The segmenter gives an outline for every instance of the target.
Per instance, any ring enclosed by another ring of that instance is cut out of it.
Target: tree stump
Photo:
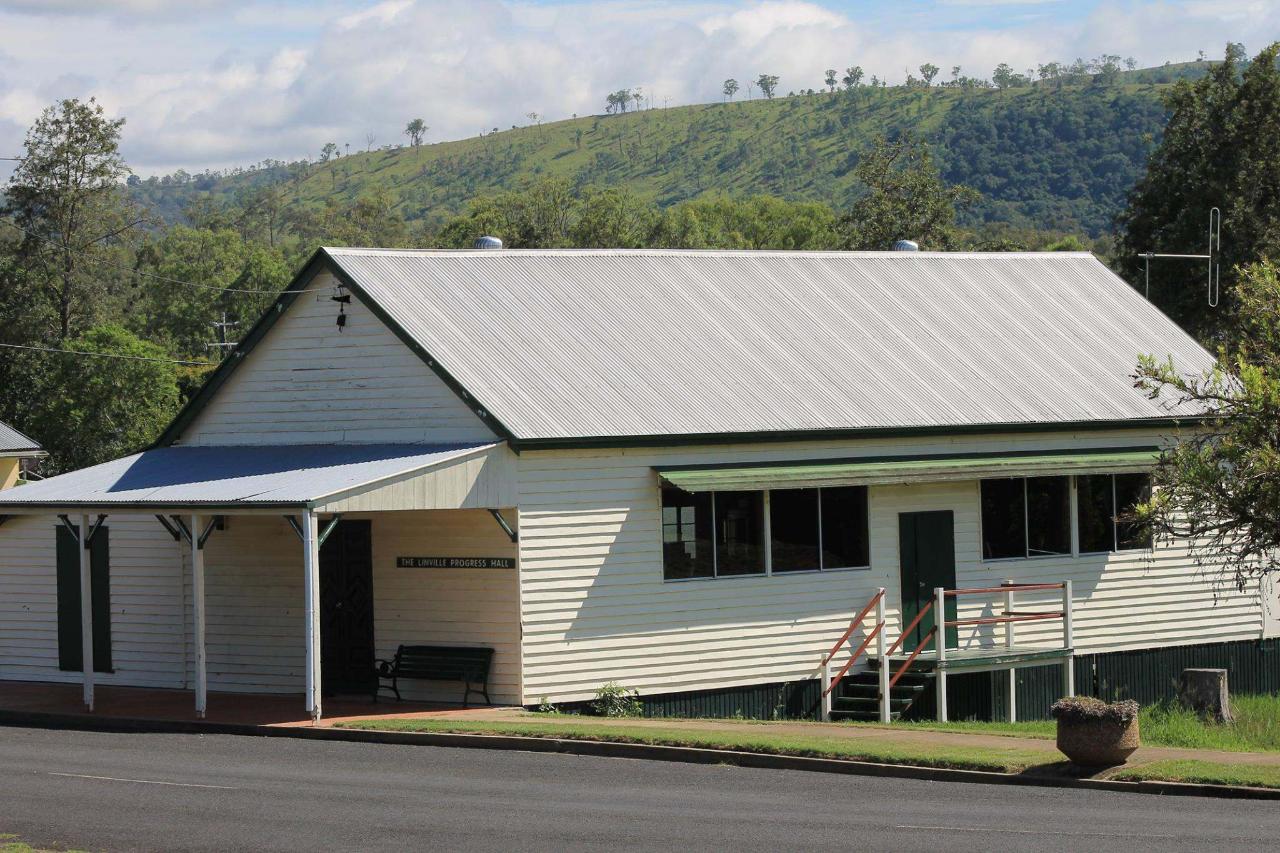
[[[1229,701],[1227,669],[1184,669],[1179,680],[1179,698],[1182,703],[1204,717],[1210,717],[1219,722],[1233,722]]]

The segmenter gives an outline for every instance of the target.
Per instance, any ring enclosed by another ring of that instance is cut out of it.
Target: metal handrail
[[[887,650],[886,655],[892,655],[901,645],[906,638],[933,606],[933,602],[931,599],[918,613],[915,618],[901,634],[891,647]]]
[[[825,667],[836,654],[878,602],[885,594],[883,587],[871,598],[859,614],[855,616],[844,633],[833,646],[820,665]]]
[[[952,620],[947,622],[947,627],[993,624],[1001,624],[1049,619],[1059,619],[1064,617],[1065,613],[1061,611],[1046,611],[1044,612],[1036,612],[1016,614],[1009,614],[1004,616],[982,617],[960,620]]]
[[[823,696],[830,694],[847,672],[863,653],[872,641],[880,632],[885,623],[878,623],[872,631],[867,634],[862,643],[854,653],[846,662],[836,675],[832,677],[829,684],[823,692]]]
[[[889,683],[889,688],[892,689],[909,668],[911,664],[922,651],[928,643],[937,633],[936,625],[923,637],[920,643],[892,678]]]

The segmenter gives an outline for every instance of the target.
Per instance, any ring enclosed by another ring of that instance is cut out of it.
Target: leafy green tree
[[[572,185],[566,180],[549,178],[537,182],[524,189],[505,192],[472,201],[465,214],[448,221],[438,234],[437,241],[443,246],[470,247],[478,237],[486,235],[499,236],[509,248],[557,248],[571,245],[570,235],[578,204]]]
[[[925,63],[918,67],[926,87],[932,86],[932,82],[939,72],[940,68],[934,64],[930,63]]]
[[[290,212],[288,223],[298,238],[299,258],[304,258],[321,245],[342,246],[401,248],[410,246],[412,242],[409,228],[403,216],[397,208],[397,200],[384,185],[374,184],[353,201],[343,201],[330,196],[319,208],[306,208]]]
[[[825,204],[809,202],[791,202],[771,196],[757,196],[740,199],[718,196],[684,202],[664,211],[651,240],[652,247],[671,248],[779,249],[832,249],[838,246],[835,212]]]
[[[575,206],[573,220],[569,226],[568,243],[575,247],[592,248],[642,248],[648,245],[657,215],[653,206],[641,201],[626,187],[597,188],[589,186],[580,193]]]
[[[409,136],[411,145],[415,150],[419,147],[423,139],[428,128],[423,119],[416,118],[407,123],[404,133]]]
[[[755,82],[767,99],[772,99],[779,81],[779,77],[775,75],[761,74]]]
[[[96,100],[65,99],[45,109],[27,133],[24,152],[8,182],[0,217],[6,217],[21,233],[11,273],[32,300],[29,309],[44,318],[54,339],[63,340],[107,313],[112,299],[122,296],[114,285],[122,278],[110,272],[111,265],[120,261],[119,245],[134,237],[144,217],[120,186],[129,171],[117,148],[124,119],[108,119]]]
[[[727,99],[732,100],[734,96],[739,89],[739,85],[737,79],[729,78],[724,81],[722,92]]]
[[[1207,412],[1206,422],[1183,432],[1162,457],[1154,473],[1152,498],[1139,508],[1137,521],[1149,525],[1159,537],[1174,537],[1186,543],[1199,566],[1214,573],[1225,571],[1223,579],[1243,591],[1251,580],[1280,570],[1280,390],[1280,275],[1274,265],[1259,262],[1241,268],[1235,287],[1242,325],[1230,348],[1222,348],[1217,369],[1205,376],[1188,376],[1155,353],[1142,358],[1136,376],[1139,385],[1154,399],[1183,401]]]
[[[1006,89],[1015,86],[1018,80],[1019,75],[1006,63],[1000,63],[994,71],[992,75],[992,81],[998,89]]]
[[[859,66],[852,66],[846,69],[845,75],[840,79],[846,90],[852,90],[860,85],[864,75],[863,69]]]
[[[836,88],[838,73],[835,69],[827,69],[825,72],[824,81],[831,93],[834,93]]]
[[[1150,155],[1145,176],[1134,187],[1118,223],[1121,231],[1116,266],[1133,285],[1143,287],[1143,252],[1204,253],[1208,247],[1207,223],[1210,207],[1218,206],[1222,211],[1221,276],[1221,304],[1214,310],[1207,305],[1207,268],[1182,261],[1150,261],[1150,299],[1185,329],[1205,342],[1225,339],[1238,318],[1240,305],[1233,294],[1240,275],[1235,270],[1268,257],[1280,257],[1280,81],[1276,62],[1280,44],[1272,44],[1246,64],[1241,48],[1229,46],[1223,62],[1215,64],[1205,76],[1193,82],[1179,81],[1164,98],[1170,114],[1162,139]]]
[[[892,140],[881,139],[861,157],[854,171],[854,176],[865,190],[839,223],[845,249],[889,250],[898,239],[911,239],[927,249],[950,249],[959,236],[955,224],[957,214],[978,200],[979,194],[967,187],[947,184],[940,175],[925,144],[911,135]]]
[[[67,339],[64,344],[67,350],[130,357],[112,358],[83,355],[42,354],[50,363],[33,395],[36,399],[24,425],[50,453],[48,469],[56,473],[93,465],[143,449],[152,442],[175,415],[180,405],[178,370],[162,347],[143,341],[119,326],[107,325],[92,328],[80,336]]]
[[[127,315],[128,327],[144,338],[165,345],[169,351],[197,359],[218,359],[222,353],[206,345],[216,340],[214,324],[224,319],[238,323],[237,333],[244,334],[289,282],[290,268],[279,249],[244,240],[233,228],[215,230],[175,226],[143,247],[137,259],[139,299]]]

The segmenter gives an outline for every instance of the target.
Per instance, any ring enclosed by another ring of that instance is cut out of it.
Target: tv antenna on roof
[[[1209,307],[1217,307],[1220,300],[1220,264],[1219,260],[1220,248],[1221,212],[1217,206],[1210,209],[1208,232],[1208,254],[1178,254],[1147,252],[1138,254],[1144,260],[1145,294],[1149,301],[1149,279],[1150,259],[1157,258],[1195,260],[1205,260],[1208,264],[1207,298]]]

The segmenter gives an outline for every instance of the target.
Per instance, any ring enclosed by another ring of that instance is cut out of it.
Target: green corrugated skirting
[[[1183,669],[1205,667],[1228,669],[1230,690],[1237,693],[1280,693],[1280,638],[1082,655],[1075,657],[1076,693],[1113,701],[1130,697],[1145,705],[1175,696],[1178,677]],[[645,717],[700,717],[764,719],[819,719],[819,683],[815,679],[706,690],[641,696]],[[953,674],[948,681],[948,708],[951,719],[1002,720],[1007,714],[1007,680],[1002,672]],[[1061,695],[1061,669],[1056,665],[1018,670],[1018,715],[1020,719],[1047,719],[1049,707]],[[928,689],[909,710],[908,718],[926,719],[935,717],[935,696]],[[586,710],[588,703],[575,703],[564,710]]]

